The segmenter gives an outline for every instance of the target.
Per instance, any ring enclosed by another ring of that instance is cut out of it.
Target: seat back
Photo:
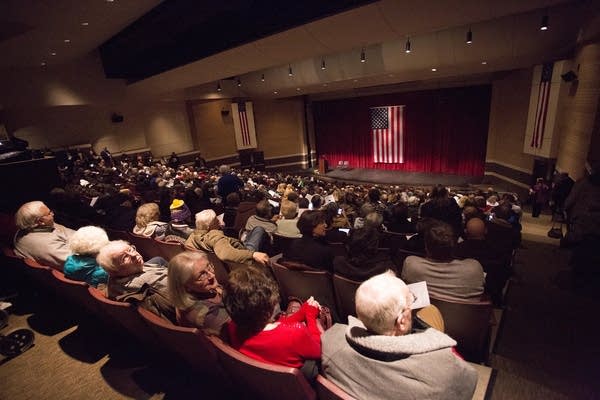
[[[221,371],[214,368],[217,361],[216,351],[214,347],[202,331],[196,328],[181,327],[173,324],[161,318],[155,314],[143,308],[138,308],[137,311],[149,329],[153,332],[164,348],[176,354],[197,371],[213,373],[214,372],[218,374]]]
[[[331,250],[334,256],[342,256],[346,257],[347,255],[347,250],[345,244],[340,242],[330,242],[332,243],[328,243],[328,246]]]
[[[51,285],[52,276],[51,272],[53,268],[40,264],[36,261],[30,258],[26,258],[22,260],[26,266],[26,274],[35,281],[40,284],[47,287]]]
[[[104,320],[121,328],[138,338],[148,345],[155,345],[156,341],[152,333],[147,327],[137,312],[135,307],[130,303],[112,300],[106,297],[103,292],[93,287],[88,287],[89,294],[95,299],[97,307]]]
[[[491,301],[460,301],[430,296],[431,304],[435,305],[440,311],[443,317],[445,325],[445,333],[454,338],[457,342],[457,350],[466,360],[477,363],[484,362],[488,360],[493,308]]]
[[[256,202],[251,202],[244,201],[239,204],[233,228],[237,232],[244,228],[249,217],[256,214]]]
[[[214,270],[215,276],[218,282],[223,285],[227,282],[228,278],[229,270],[227,266],[217,257],[215,253],[206,253],[209,261],[214,266]]]
[[[13,239],[18,229],[15,224],[14,215],[9,213],[0,212],[0,243],[9,244],[13,242]]]
[[[316,388],[319,400],[355,400],[355,398],[351,396],[330,380],[329,380],[322,375],[318,375],[316,382]]]
[[[136,234],[132,233],[128,233],[129,237],[130,237],[129,242],[137,248],[137,251],[143,256],[144,260],[148,260],[154,257],[162,256],[158,246],[157,241],[151,238]]]
[[[51,273],[55,279],[55,287],[59,295],[67,297],[73,304],[77,304],[92,312],[98,312],[97,304],[94,299],[90,296],[87,283],[70,279],[66,277],[63,273],[57,270],[53,269]]]
[[[346,323],[348,315],[356,316],[355,301],[355,295],[356,291],[362,282],[352,280],[336,274],[334,274],[332,278],[338,312],[343,323]]]
[[[276,253],[287,253],[291,244],[296,238],[287,237],[276,233],[275,231],[272,235],[273,239],[273,251]]]
[[[108,228],[105,229],[110,240],[123,240],[129,242],[131,241],[131,238],[128,232],[124,231],[116,230]]]
[[[405,247],[407,241],[406,234],[387,231],[386,232],[382,232],[381,236],[381,240],[379,244],[380,247],[389,248],[393,251],[397,249]]]
[[[295,368],[274,365],[258,361],[244,355],[231,347],[218,338],[210,336],[209,339],[215,347],[220,364],[233,383],[251,392],[256,398],[278,400],[284,398],[288,400],[315,400],[317,395],[299,369]]]
[[[327,271],[307,270],[292,270],[276,262],[272,264],[272,270],[280,288],[282,299],[287,299],[287,297],[292,296],[305,300],[312,296],[322,305],[329,307],[335,322],[340,320],[337,310],[333,290],[331,274]]]
[[[185,250],[183,244],[174,242],[167,242],[155,240],[155,245],[161,257],[162,257],[169,262],[172,258]]]

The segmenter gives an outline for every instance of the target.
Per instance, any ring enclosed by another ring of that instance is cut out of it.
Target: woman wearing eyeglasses
[[[171,259],[168,266],[169,290],[170,299],[176,307],[177,323],[182,326],[200,328],[207,334],[219,335],[222,327],[230,318],[223,305],[222,298],[222,288],[215,278],[214,267],[209,262],[205,253],[188,251],[179,254]]]

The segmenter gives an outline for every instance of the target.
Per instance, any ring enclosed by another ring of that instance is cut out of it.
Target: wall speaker
[[[117,114],[118,113],[113,113],[111,116],[111,121],[114,123],[121,123],[125,120],[124,119],[123,115]]]
[[[569,71],[561,75],[561,78],[566,82],[571,82],[577,79],[577,75],[574,71],[570,70]]]
[[[224,116],[224,117],[229,115],[230,111],[228,109],[224,108],[221,111],[221,115]]]

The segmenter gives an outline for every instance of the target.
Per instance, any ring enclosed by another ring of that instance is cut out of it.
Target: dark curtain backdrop
[[[475,176],[482,176],[484,171],[491,93],[491,85],[391,94],[313,103],[318,157],[326,158],[331,168],[335,167],[339,161],[348,160],[352,168],[368,168],[417,172],[440,173]],[[404,115],[404,163],[398,164],[373,163],[373,154],[369,107],[405,104]]]

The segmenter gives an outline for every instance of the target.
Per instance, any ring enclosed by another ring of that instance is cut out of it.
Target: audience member
[[[303,237],[293,240],[286,252],[283,253],[283,259],[292,261],[299,262],[316,269],[331,271],[333,270],[333,253],[324,240],[327,226],[323,212],[314,210],[311,210],[303,212],[298,221],[297,226]]]
[[[347,244],[348,256],[335,256],[333,263],[335,273],[354,280],[361,281],[365,280],[372,276],[379,274],[395,267],[390,257],[389,251],[379,251],[379,234],[372,229],[367,228],[364,228],[353,231]]]
[[[171,259],[168,265],[168,282],[170,297],[176,309],[178,325],[201,328],[207,334],[219,335],[222,327],[230,318],[224,307],[222,300],[222,288],[215,278],[214,267],[209,261],[205,253],[187,251],[177,255]]]
[[[108,280],[108,273],[96,262],[96,257],[102,247],[109,243],[109,239],[105,231],[101,228],[93,226],[84,226],[73,233],[68,242],[69,248],[73,254],[69,255],[66,260],[64,265],[63,272],[67,278],[85,282],[92,286],[96,287],[101,284],[107,284]]]
[[[511,205],[507,203],[503,203],[494,209],[493,217],[487,222],[487,233],[486,237],[497,253],[501,254],[504,259],[510,259],[513,251],[519,247],[521,242],[521,238],[520,225],[516,226],[510,223],[509,220],[514,216]]]
[[[537,178],[535,184],[531,187],[529,191],[531,199],[532,205],[532,217],[537,218],[541,212],[548,202],[550,193],[548,185],[545,182],[543,178]]]
[[[398,233],[416,233],[416,222],[408,220],[408,207],[403,203],[398,203],[391,207],[390,220],[384,224],[388,231]]]
[[[371,278],[361,284],[356,293],[356,310],[358,319],[350,316],[348,325],[336,324],[322,335],[322,370],[325,376],[356,399],[391,399],[398,398],[467,400],[472,398],[477,382],[477,372],[458,356],[453,349],[457,342],[435,329],[420,326],[418,318],[413,321],[411,310],[413,298],[407,286],[392,273],[384,273]]]
[[[308,360],[320,360],[321,352],[320,337],[321,333],[317,321],[320,309],[320,304],[311,297],[294,314],[278,318],[280,297],[277,284],[263,272],[253,267],[233,270],[225,287],[224,304],[232,320],[227,325],[228,337],[231,345],[242,353],[252,358],[265,362],[297,368],[303,368],[307,376],[316,374],[315,362],[305,364]]]
[[[259,251],[261,244],[265,239],[266,233],[262,227],[256,227],[248,234],[244,243],[234,238],[225,236],[223,232],[220,228],[218,219],[214,210],[204,210],[196,215],[196,229],[186,242],[186,246],[190,246],[203,251],[215,253],[219,259],[225,262],[235,262],[251,265],[254,261],[263,265],[268,265],[269,261],[269,256],[265,253]]]
[[[249,217],[246,222],[242,239],[244,239],[246,235],[256,227],[262,227],[272,240],[272,233],[276,231],[277,227],[276,222],[279,218],[279,215],[273,215],[273,207],[268,200],[261,200],[256,205],[256,214]]]
[[[298,219],[298,204],[294,202],[287,200],[283,200],[280,207],[280,210],[282,218],[278,219],[276,222],[277,228],[275,232],[280,235],[293,238],[298,238],[302,236],[297,226]]]
[[[145,203],[139,207],[136,213],[136,225],[133,229],[133,233],[139,235],[160,240],[164,239],[167,233],[169,227],[168,223],[159,221],[160,215],[159,206],[155,203]]]
[[[484,290],[484,274],[481,264],[473,259],[458,260],[453,258],[455,243],[455,237],[451,226],[445,223],[440,222],[425,232],[425,241],[426,257],[410,256],[405,259],[402,271],[402,279],[409,283],[413,283],[426,280],[429,292],[432,296],[460,300],[479,300]]]
[[[191,218],[191,212],[183,200],[178,199],[174,199],[170,207],[171,220],[170,221],[166,233],[167,236],[174,235],[180,237],[184,242],[193,233],[193,229],[190,228]]]
[[[42,201],[33,201],[24,204],[18,209],[15,215],[15,222],[18,229],[14,239],[14,245],[16,254],[23,257],[32,259],[41,264],[60,269],[62,269],[64,263],[71,252],[68,247],[68,240],[75,231],[54,222],[54,214]]]
[[[421,206],[420,214],[421,218],[433,218],[448,223],[452,228],[457,238],[462,234],[462,218],[461,211],[456,202],[452,197],[449,197],[449,193],[447,189],[441,185],[437,185],[432,190],[430,196],[430,200],[425,203]]]
[[[229,166],[225,165],[221,165],[219,168],[219,172],[221,173],[221,177],[219,179],[217,184],[218,188],[218,194],[221,198],[226,199],[229,194],[233,192],[237,192],[244,187],[244,183],[235,175],[230,172]]]

